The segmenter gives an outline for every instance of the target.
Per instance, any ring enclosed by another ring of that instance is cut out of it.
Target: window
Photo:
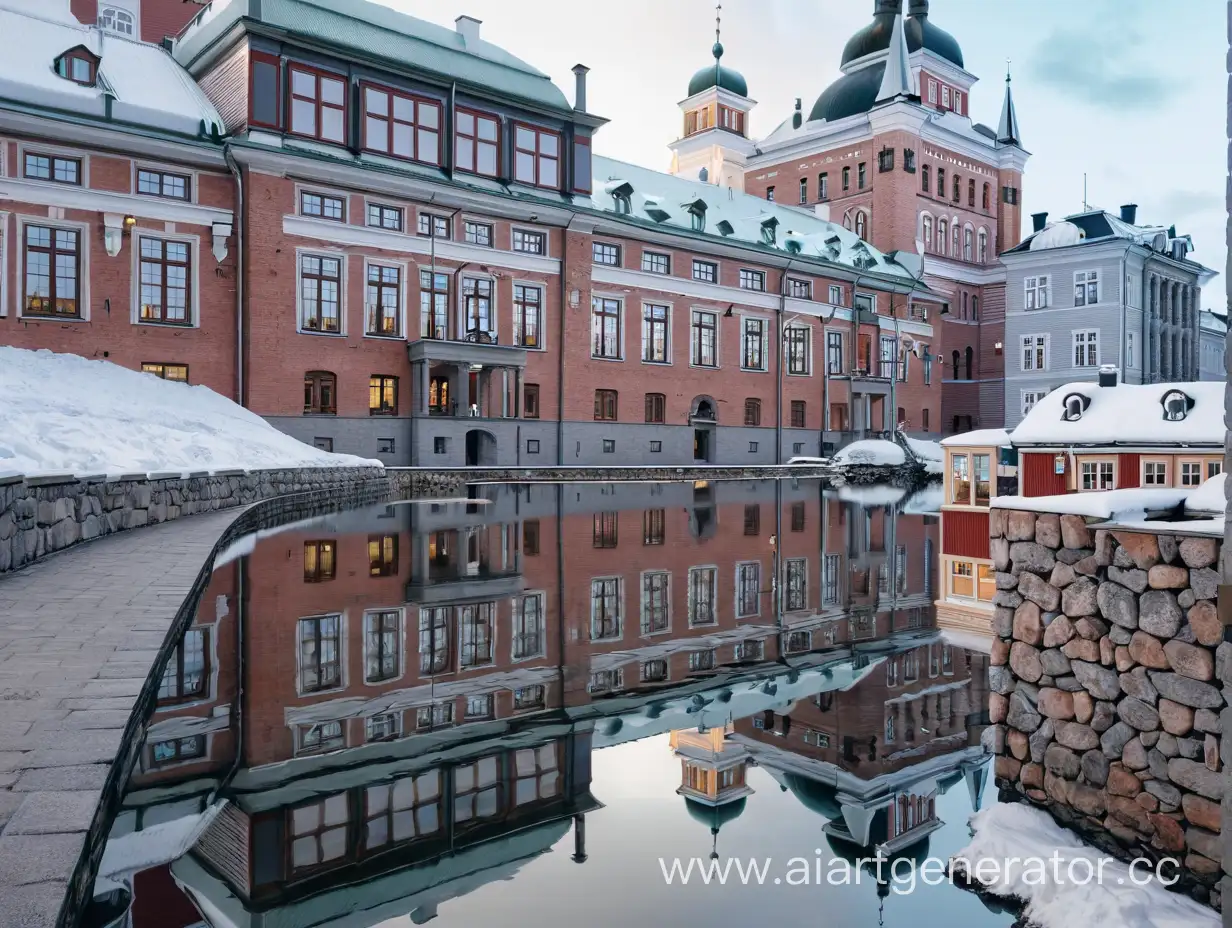
[[[142,237],[140,241],[140,321],[185,325],[191,323],[189,290],[190,268],[189,246],[185,243]]]
[[[866,214],[861,210],[856,210],[855,217],[854,230],[857,237],[863,240],[866,236]]]
[[[670,274],[670,255],[655,252],[643,251],[641,268],[643,272],[665,275]]]
[[[653,453],[658,453],[662,451],[662,440],[654,440],[649,443],[650,445],[649,451]]]
[[[440,673],[449,669],[451,661],[450,607],[437,607],[433,608],[421,608],[419,612],[419,638],[420,672],[426,674]]]
[[[1099,271],[1080,271],[1074,273],[1074,306],[1080,306],[1097,304],[1099,300]]]
[[[801,178],[799,182],[799,203],[803,205],[808,203],[808,182],[807,178]]]
[[[1201,484],[1203,479],[1202,474],[1202,466],[1201,462],[1187,462],[1180,463],[1181,473],[1181,486],[1186,487],[1195,487]]]
[[[493,641],[494,603],[489,602],[459,606],[460,647],[459,656],[459,668],[464,669],[488,665],[493,661]]]
[[[400,675],[400,612],[393,610],[365,614],[365,682],[374,683],[394,679]]]
[[[514,179],[523,183],[549,188],[559,188],[561,180],[560,166],[560,134],[521,125],[516,125],[515,130],[514,161]]]
[[[456,113],[455,144],[455,168],[462,171],[494,177],[498,174],[499,125],[496,118],[459,109]]]
[[[543,685],[538,684],[529,686],[516,688],[514,694],[513,707],[515,711],[533,708],[543,708],[545,704],[545,689]]]
[[[930,193],[930,169],[929,165],[922,165],[921,170],[921,191],[924,193]]]
[[[300,198],[300,215],[320,218],[332,221],[341,222],[346,222],[346,202],[344,198],[301,191]]]
[[[716,283],[718,278],[718,267],[716,263],[694,259],[692,263],[692,278],[699,281],[711,283]]]
[[[297,726],[296,731],[299,743],[296,754],[300,755],[327,751],[337,748],[345,747],[345,733],[341,721],[333,721]],[[300,866],[298,859],[311,859],[313,866],[318,861],[323,862],[331,857],[342,856],[340,846],[345,840],[345,824],[342,830],[328,832],[332,835],[341,835],[325,855],[309,858],[297,858],[296,866]],[[299,850],[306,839],[297,836],[293,847]],[[345,800],[345,796],[340,795],[332,798]]]
[[[667,363],[669,359],[670,308],[665,305],[643,304],[642,361],[656,363]]]
[[[946,191],[945,181],[946,177],[946,173],[944,168],[938,166],[936,173],[936,197],[944,198]],[[944,241],[940,244],[944,245]]]
[[[756,504],[749,504],[744,507],[744,536],[756,536],[760,534],[760,505]]]
[[[756,562],[746,563],[737,564],[736,583],[736,618],[743,618],[756,615],[760,610],[760,582],[761,564]]]
[[[1082,462],[1081,468],[1082,490],[1100,490],[1113,489],[1115,485],[1113,462],[1105,462],[1101,461],[1093,462]]]
[[[790,407],[790,424],[792,428],[806,428],[806,401],[792,400]]]
[[[664,571],[646,572],[642,577],[641,630],[642,635],[667,631],[670,625],[669,574]]]
[[[542,316],[542,290],[538,287],[515,284],[513,292],[513,323],[514,327],[513,338],[516,345],[526,348],[541,348]]]
[[[743,334],[742,343],[741,368],[749,370],[766,370],[765,344],[766,340],[766,320],[759,318],[743,317],[742,322]]]
[[[398,399],[397,395],[398,377],[383,375],[370,375],[370,400],[369,407],[370,415],[396,415],[398,408]]]
[[[749,426],[759,426],[761,419],[761,400],[754,398],[749,398],[745,400],[744,409],[744,425]]]
[[[593,515],[592,538],[592,546],[597,549],[609,549],[616,548],[618,543],[618,512],[601,512]]]
[[[441,106],[437,102],[419,99],[403,94],[365,85],[362,90],[364,102],[363,147],[370,151],[392,155],[396,157],[436,165],[441,161]]]
[[[980,229],[977,238],[978,248],[977,257],[978,263],[983,264],[987,263],[987,246],[988,240],[987,233],[984,229]]]
[[[593,263],[601,265],[614,266],[621,266],[621,250],[619,245],[610,243],[600,242],[594,242],[592,247],[593,253]]]
[[[785,592],[784,607],[789,611],[799,611],[807,608],[807,561],[802,558],[786,560],[785,568]]]
[[[442,239],[450,239],[452,235],[448,218],[424,212],[419,212],[417,220],[417,232],[418,236]]]
[[[788,374],[810,374],[811,329],[795,326],[790,326],[785,330]]]
[[[445,437],[438,436],[433,438],[433,454],[447,454],[447,443],[448,439]]]
[[[1027,335],[1022,337],[1022,361],[1021,370],[1026,371],[1042,371],[1048,369],[1048,335]],[[953,376],[957,377],[957,370]]]
[[[665,682],[668,678],[668,664],[666,660],[650,660],[642,663],[640,669],[640,678],[642,683],[653,682]]]
[[[401,287],[402,271],[400,267],[369,264],[367,268],[367,286],[365,312],[365,330],[368,335],[395,337],[401,337]]]
[[[827,358],[827,372],[831,374],[842,374],[844,369],[843,360],[843,337],[841,332],[829,331],[826,334]]]
[[[438,703],[428,706],[418,707],[416,714],[416,729],[432,729],[450,726],[454,724],[455,716],[455,704],[451,701]]]
[[[442,819],[441,800],[441,773],[437,770],[430,770],[417,776],[410,776],[368,787],[363,790],[364,826],[361,845],[363,852],[374,851],[386,846],[433,834],[439,831]],[[372,737],[376,731],[389,732],[388,723],[378,723],[379,719],[392,718],[395,723],[391,734],[385,737],[394,737],[398,734],[397,717],[377,716],[369,720],[369,741],[382,739]]]
[[[1047,394],[1043,391],[1021,391],[1021,397],[1022,415],[1024,416],[1028,414],[1037,402],[1038,402]]]
[[[291,65],[290,69],[290,132],[324,141],[340,143],[345,143],[346,105],[346,85],[342,78],[330,76]]]
[[[1147,461],[1143,463],[1143,486],[1149,486],[1164,487],[1168,486],[1167,461]]]
[[[28,179],[42,180],[62,184],[80,186],[82,182],[81,175],[81,167],[82,163],[80,159],[30,153],[26,153],[24,160],[24,176]]]
[[[893,171],[894,167],[895,151],[891,148],[883,148],[878,154],[878,171],[882,173]]]
[[[694,310],[691,317],[691,363],[697,367],[717,367],[717,313]]]
[[[542,656],[544,652],[544,598],[542,594],[526,594],[515,599],[513,609],[513,631],[512,656],[515,661]]]
[[[648,423],[663,423],[665,420],[665,394],[659,393],[648,393],[645,397],[645,421]]]
[[[137,173],[137,194],[186,201],[191,200],[191,176],[144,169],[139,169]]]
[[[621,317],[621,304],[619,300],[605,298],[594,296],[592,300],[592,357],[619,360],[622,356]]]
[[[1074,367],[1086,367],[1099,366],[1099,346],[1098,342],[1099,330],[1085,330],[1072,333],[1073,341]]]
[[[591,580],[591,640],[600,640],[620,637],[622,619],[621,610],[620,582],[619,577]]]
[[[300,619],[298,623],[299,658],[299,680],[301,693],[317,692],[337,687],[342,684],[341,661],[340,615],[328,615]]]
[[[896,340],[891,337],[881,337],[880,342],[879,369],[879,376],[885,379],[890,379],[894,371]]]
[[[494,281],[489,278],[479,278],[463,277],[462,284],[466,332],[468,336],[488,335],[495,341],[496,327],[493,309],[493,301]]]
[[[333,373],[318,371],[305,373],[304,382],[305,395],[304,400],[304,414],[336,415],[336,377]]]
[[[82,318],[80,298],[80,235],[78,231],[30,225],[25,227],[25,250],[24,261],[25,273],[24,314],[57,317]]]
[[[755,441],[750,441],[748,449],[750,453],[757,453],[759,448],[759,442]]]
[[[160,685],[157,699],[160,704],[183,701],[206,696],[209,676],[208,629],[188,629],[169,658]]]
[[[823,201],[828,199],[828,172],[819,173],[818,184],[818,198]]]
[[[1135,340],[1133,331],[1126,333],[1126,368],[1132,368],[1136,366],[1135,355]]]
[[[973,454],[972,459],[972,476],[975,488],[974,505],[988,507],[990,503],[990,491],[991,459],[989,454]]]
[[[963,259],[968,262],[973,261],[973,230],[969,227],[964,229],[963,250]]]
[[[493,695],[489,693],[481,695],[467,697],[464,718],[470,720],[491,718],[493,714]]]
[[[717,622],[716,603],[717,581],[717,569],[712,567],[695,567],[689,569],[688,578],[689,583],[688,598],[688,618],[690,627],[712,625]]]
[[[794,299],[812,300],[812,281],[793,279],[789,279],[789,295]]]
[[[969,457],[964,454],[954,454],[951,458],[951,491],[952,501],[956,504],[971,505],[971,490],[969,468]]]
[[[152,374],[162,379],[177,382],[188,383],[188,365],[159,362],[143,362],[141,366],[142,372]]]
[[[775,187],[773,185],[766,187],[766,197],[767,201],[771,202],[775,202]]]
[[[1047,308],[1048,304],[1048,285],[1049,279],[1047,275],[1028,277],[1024,280],[1024,305],[1027,310]]]
[[[739,285],[741,289],[760,291],[765,291],[765,276],[764,272],[755,270],[741,269],[739,272]]]
[[[618,394],[616,390],[595,390],[594,421],[615,421],[617,417],[617,402]]]
[[[420,292],[421,314],[420,337],[430,339],[447,339],[448,335],[450,276],[445,273],[420,270]]]
[[[665,509],[653,509],[643,511],[643,545],[648,546],[663,545],[665,540]]]
[[[864,189],[866,185],[866,162],[860,162],[857,167],[857,185],[858,189]]]
[[[615,439],[602,439],[602,453],[615,453]]]
[[[136,36],[136,26],[133,14],[128,11],[111,7],[102,7],[99,12],[98,24],[102,29],[131,37]]]
[[[524,418],[538,419],[540,416],[540,389],[538,384],[532,384],[528,383],[523,385],[523,394]]]
[[[511,247],[513,251],[539,255],[544,254],[546,250],[545,243],[545,236],[543,232],[530,231],[514,228],[512,232]]]
[[[540,451],[540,439],[527,439],[527,454],[538,454]]]
[[[151,757],[153,765],[158,766],[204,757],[205,753],[206,740],[204,735],[195,735],[168,741],[157,742],[153,745]]]
[[[368,227],[380,228],[400,232],[404,230],[404,211],[399,208],[370,203],[367,207],[367,223]]]
[[[493,227],[489,224],[469,221],[464,221],[464,239],[467,243],[483,247],[492,247],[493,239]]]
[[[826,605],[838,604],[840,591],[839,586],[839,574],[841,555],[833,554],[824,556],[823,571],[823,600]]]
[[[921,224],[922,228],[922,237],[926,249],[931,249],[933,245],[933,218],[926,214],[923,215]]]
[[[716,657],[714,649],[708,650],[696,651],[689,653],[689,672],[700,672],[713,670],[716,665]]]
[[[971,317],[973,321],[978,321],[979,317],[979,297],[975,295],[971,295]]]
[[[1207,461],[1207,478],[1209,479],[1222,473],[1222,461]]]

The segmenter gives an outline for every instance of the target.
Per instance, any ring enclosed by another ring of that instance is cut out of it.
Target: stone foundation
[[[1220,539],[1102,529],[1081,517],[993,509],[990,522],[991,552],[997,572],[990,679],[990,720],[994,726],[997,783],[1005,793],[1048,807],[1054,816],[1118,858],[1174,858],[1184,864],[1180,888],[1220,909],[1220,804],[1225,790],[1220,721],[1232,680],[1232,644],[1225,643],[1216,605]]]
[[[46,555],[101,536],[198,513],[231,508],[282,495],[344,488],[371,481],[385,482],[385,472],[378,466],[273,470],[207,472],[184,477],[179,474],[131,474],[117,478],[61,476],[0,478],[0,573],[20,568]]]

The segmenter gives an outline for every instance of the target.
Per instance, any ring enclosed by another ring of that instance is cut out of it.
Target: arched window
[[[948,242],[947,235],[948,227],[945,219],[939,219],[937,227],[937,251],[941,254],[945,256]]]
[[[955,350],[952,353],[952,360],[953,370],[952,379],[959,379],[960,369],[960,355],[959,351]]]
[[[970,208],[975,208],[975,197],[976,185],[974,179],[970,179],[968,183],[968,203]]]
[[[973,258],[973,230],[969,227],[964,228],[963,257],[966,262],[971,262]]]
[[[978,263],[983,264],[987,263],[987,249],[988,239],[986,230],[982,228],[978,231],[977,241],[978,245],[977,256]]]
[[[850,230],[852,229],[852,217],[849,212],[845,214],[843,220],[843,225],[845,229]]]
[[[985,211],[990,209],[990,184],[984,182],[982,197],[982,207]]]
[[[965,380],[972,380],[972,373],[974,352],[972,347],[968,346],[965,351]]]
[[[129,36],[134,36],[136,31],[133,15],[128,11],[112,7],[103,7],[99,12],[98,23],[102,29]]]
[[[332,415],[336,414],[336,375],[331,372],[323,371],[308,371],[304,377],[304,414]]]
[[[926,250],[930,250],[933,246],[933,218],[929,215],[925,213],[922,217],[922,239]]]
[[[951,256],[956,258],[961,255],[961,231],[956,218],[952,222],[952,239]]]
[[[859,238],[864,239],[866,231],[866,214],[862,211],[857,211],[855,217],[855,233]]]
[[[628,194],[624,193],[614,193],[613,196],[615,207],[615,213],[623,215],[628,215],[631,211],[631,200]]]

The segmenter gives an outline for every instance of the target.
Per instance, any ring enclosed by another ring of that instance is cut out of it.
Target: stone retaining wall
[[[274,470],[205,472],[184,477],[179,474],[135,474],[112,478],[89,476],[0,477],[0,573],[20,568],[46,555],[104,535],[197,513],[234,507],[281,495],[335,489],[375,480],[385,482],[384,470],[378,467],[343,467]]]
[[[1225,777],[1220,724],[1232,682],[1232,644],[1225,643],[1216,604],[1221,541],[1214,538],[1174,535],[1101,529],[1079,517],[993,509],[990,517],[991,552],[997,572],[990,679],[990,720],[994,725],[997,783],[1003,790],[1041,805],[1104,850],[1123,859],[1173,857],[1185,864],[1180,888],[1220,909],[1220,811]]]

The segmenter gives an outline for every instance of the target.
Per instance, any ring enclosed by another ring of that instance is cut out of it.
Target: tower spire
[[[1011,77],[1009,67],[1010,62],[1007,57],[1007,67],[1004,99],[997,134],[997,142],[1021,146],[1021,141],[1011,87]]]
[[[901,9],[895,16],[883,77],[875,102],[879,103],[914,95],[912,75]]]

